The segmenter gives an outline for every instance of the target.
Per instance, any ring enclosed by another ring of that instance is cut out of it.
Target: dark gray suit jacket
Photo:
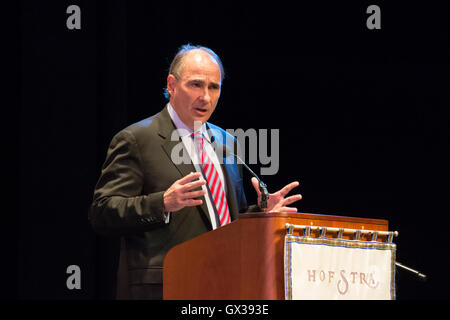
[[[110,144],[100,177],[96,186],[90,213],[91,224],[96,232],[104,235],[123,236],[122,263],[126,257],[127,266],[126,297],[141,299],[162,297],[162,268],[165,255],[174,246],[211,230],[212,226],[205,201],[201,206],[187,207],[171,214],[169,223],[165,224],[163,194],[175,181],[196,170],[192,163],[175,165],[171,158],[172,149],[182,140],[171,141],[171,136],[175,128],[166,106],[161,112],[126,128],[115,135]],[[227,199],[232,220],[237,219],[238,213],[248,211],[242,180],[242,165],[233,164],[222,164],[226,187]],[[207,122],[209,129],[220,130],[224,138],[229,133]],[[217,139],[213,142],[219,145],[225,142]],[[232,137],[229,141],[236,143],[236,139]],[[258,210],[253,205],[251,211]]]

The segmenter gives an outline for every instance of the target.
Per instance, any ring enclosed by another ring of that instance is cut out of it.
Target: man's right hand
[[[163,195],[164,201],[165,212],[172,212],[180,210],[187,206],[195,206],[200,205],[203,203],[201,199],[193,199],[195,198],[203,196],[206,194],[206,190],[191,191],[207,183],[204,179],[199,179],[202,173],[196,172],[195,173],[191,173],[180,179],[174,182],[167,190]],[[194,181],[196,179],[200,180]]]

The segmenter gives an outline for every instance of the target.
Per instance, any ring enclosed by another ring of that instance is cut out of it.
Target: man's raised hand
[[[204,202],[200,199],[194,199],[205,195],[207,191],[203,190],[192,191],[199,187],[207,183],[204,179],[200,178],[202,173],[196,172],[195,173],[191,173],[180,179],[174,182],[166,191],[163,196],[164,202],[165,212],[174,212],[180,210],[185,207],[190,206],[195,206],[200,205]]]
[[[292,212],[297,212],[297,208],[293,207],[287,207],[288,205],[293,203],[302,199],[302,195],[298,194],[286,197],[291,190],[299,185],[299,182],[292,182],[284,187],[280,190],[274,193],[269,194],[269,198],[267,202],[267,212],[283,212],[287,213]],[[257,193],[258,198],[257,202],[260,206],[261,194],[259,187],[259,183],[257,179],[253,177],[251,180],[253,186]]]

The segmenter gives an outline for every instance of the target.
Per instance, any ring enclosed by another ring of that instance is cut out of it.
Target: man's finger
[[[188,183],[193,180],[197,179],[202,176],[200,172],[191,172],[191,173],[182,178],[178,180],[179,184],[184,185]]]
[[[295,195],[288,197],[284,199],[283,204],[285,206],[293,203],[302,199],[302,196],[300,194],[296,194],[298,195]]]
[[[185,199],[183,200],[183,204],[186,208],[186,206],[197,206],[202,204],[204,202],[200,199]]]
[[[200,197],[205,195],[206,194],[206,190],[201,190],[197,191],[187,192],[183,194],[183,197],[191,199],[194,198]]]
[[[181,187],[183,192],[188,192],[193,189],[197,188],[207,183],[206,182],[204,179],[200,179],[202,180],[193,181],[195,182],[190,182],[185,184]]]
[[[251,180],[251,182],[253,186],[256,191],[258,196],[262,193],[260,191],[259,188],[259,184],[258,180],[254,177],[252,177]]]
[[[296,181],[289,184],[284,187],[279,191],[282,196],[285,197],[291,190],[299,185],[299,183],[300,182]]]
[[[298,212],[297,209],[298,208],[292,207],[282,207],[278,209],[277,212],[286,213],[294,213]]]

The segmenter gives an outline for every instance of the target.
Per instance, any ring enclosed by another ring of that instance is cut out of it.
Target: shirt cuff
[[[170,220],[170,212],[166,212],[168,213],[164,213],[165,220],[163,221],[167,224],[168,224]]]

